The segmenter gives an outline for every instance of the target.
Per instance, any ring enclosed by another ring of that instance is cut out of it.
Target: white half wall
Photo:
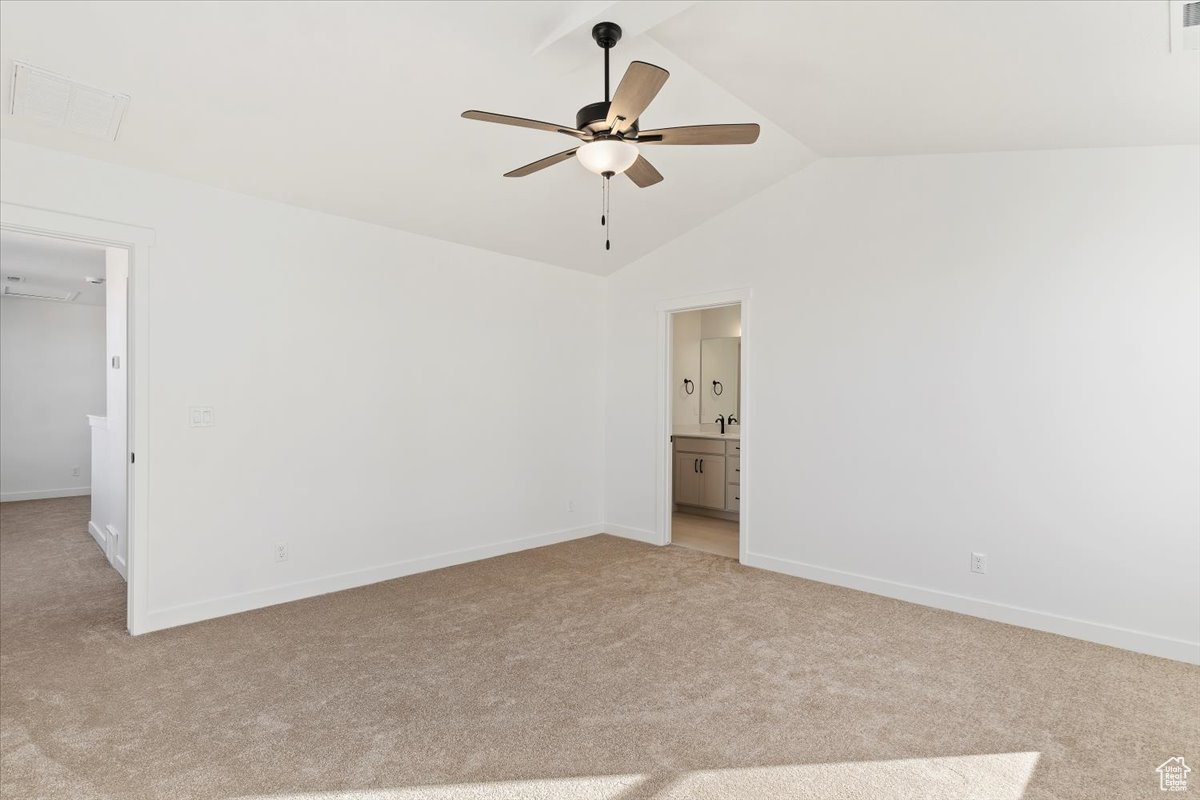
[[[1200,148],[1166,147],[826,160],[817,163],[609,277],[607,317],[607,519],[612,529],[655,532],[656,303],[670,298],[744,287],[753,291],[751,439],[743,443],[754,460],[749,564],[1181,659],[1200,661],[1200,191]],[[988,554],[988,574],[970,572],[971,552]]]
[[[87,414],[105,414],[105,309],[101,306],[7,297],[0,298],[0,501],[9,501],[90,494],[91,482],[90,431]]]
[[[155,228],[150,257],[149,348],[149,437],[154,445],[149,496],[149,629],[226,613],[596,531],[603,516],[603,280],[592,276],[5,140],[0,156],[3,201]],[[213,407],[215,426],[189,427],[189,406]],[[287,543],[288,560],[275,562],[276,544]]]

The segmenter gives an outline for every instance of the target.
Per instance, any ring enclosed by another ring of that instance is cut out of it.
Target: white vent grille
[[[1189,51],[1200,51],[1200,0],[1169,0],[1170,34],[1170,50],[1174,53]]]
[[[130,97],[87,86],[62,75],[19,62],[15,62],[12,77],[10,114],[43,124],[64,129],[80,134],[115,142]]]
[[[29,285],[24,283],[16,285],[3,285],[3,295],[20,298],[65,302],[70,302],[78,298],[79,292],[42,286]]]

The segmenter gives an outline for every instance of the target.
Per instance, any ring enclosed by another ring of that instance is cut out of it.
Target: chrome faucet
[[[724,414],[717,416],[716,421],[720,426],[720,433],[723,435],[725,431],[726,420]]]

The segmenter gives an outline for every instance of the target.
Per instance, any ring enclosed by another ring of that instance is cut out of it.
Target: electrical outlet
[[[987,555],[983,553],[971,553],[971,572],[982,574],[987,574]]]
[[[575,502],[572,498],[572,500],[568,500],[567,505],[567,512],[571,513],[575,512]]]
[[[76,477],[80,476],[80,467],[77,465],[72,467],[71,474],[72,476]]]
[[[213,407],[205,407],[193,406],[189,408],[189,423],[190,427],[210,427],[215,424]]]
[[[288,560],[288,547],[287,543],[277,543],[275,546],[275,556],[274,560],[277,562],[283,562]]]

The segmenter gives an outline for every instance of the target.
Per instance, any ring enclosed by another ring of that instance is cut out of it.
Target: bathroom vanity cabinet
[[[674,502],[679,505],[735,513],[739,510],[740,462],[740,440],[676,436],[674,445]]]

